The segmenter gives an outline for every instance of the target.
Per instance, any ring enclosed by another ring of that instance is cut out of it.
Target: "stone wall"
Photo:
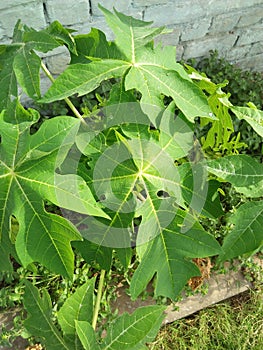
[[[109,39],[113,37],[98,7],[99,3],[111,10],[114,5],[119,11],[147,21],[154,21],[155,26],[165,25],[174,31],[170,34],[161,36],[160,40],[165,44],[177,45],[177,59],[198,58],[208,55],[209,50],[217,49],[221,55],[233,62],[246,69],[259,70],[263,71],[263,0],[124,0],[28,0],[0,0],[0,44],[9,42],[12,35],[13,27],[20,17],[24,23],[37,29],[43,28],[54,20],[58,20],[64,25],[75,29],[80,33],[88,33],[91,27],[96,27],[106,31]],[[49,54],[45,59],[46,63],[53,74],[60,73],[68,61],[68,57],[61,48]]]

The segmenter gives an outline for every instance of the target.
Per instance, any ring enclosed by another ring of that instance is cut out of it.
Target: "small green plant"
[[[0,48],[1,113],[0,118],[0,230],[1,234],[0,265],[3,271],[12,271],[10,256],[23,266],[34,269],[36,262],[68,280],[73,278],[75,256],[80,254],[89,266],[99,266],[98,282],[92,277],[79,286],[52,315],[52,303],[47,289],[39,289],[25,279],[24,305],[29,315],[24,323],[27,330],[42,341],[48,349],[143,349],[156,335],[163,319],[164,306],[140,308],[131,315],[120,315],[107,329],[106,338],[99,336],[102,326],[97,324],[106,273],[112,270],[113,256],[122,264],[124,271],[128,271],[132,262],[134,270],[130,282],[129,292],[133,300],[146,290],[147,284],[153,280],[155,297],[175,299],[191,277],[199,276],[200,272],[193,259],[217,255],[220,262],[243,254],[252,253],[262,245],[263,203],[263,165],[249,155],[237,153],[244,145],[234,133],[232,114],[245,121],[262,137],[263,113],[250,103],[247,107],[234,106],[223,89],[224,85],[215,83],[189,66],[185,67],[175,61],[175,47],[163,47],[152,42],[155,36],[167,32],[165,28],[152,28],[149,23],[100,7],[115,36],[114,42],[107,41],[105,34],[95,28],[89,34],[75,35],[56,21],[44,30],[37,31],[18,22],[14,31],[13,42]],[[229,216],[230,228],[221,245],[214,236],[205,230],[199,217],[215,219],[225,215],[219,196],[222,183],[229,183],[237,192],[251,199],[240,206]],[[19,102],[17,83],[29,97],[41,103],[51,103],[64,100],[71,115],[40,119],[39,113],[33,108],[25,109]],[[55,80],[36,52],[47,52],[63,44],[70,51],[71,61],[67,69]],[[53,84],[43,97],[40,93],[40,72],[41,68]],[[90,93],[94,96],[77,106],[73,103],[75,94],[86,95]],[[194,125],[197,117],[204,133],[200,136]]]

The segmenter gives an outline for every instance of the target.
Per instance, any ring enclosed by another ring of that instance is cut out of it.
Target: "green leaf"
[[[72,30],[66,28],[62,26],[62,24],[57,21],[53,21],[46,29],[46,32],[51,35],[54,39],[62,44],[66,44],[71,53],[76,54],[77,54],[76,45],[74,38],[71,34]],[[40,37],[39,34],[38,37]]]
[[[22,24],[21,21],[18,21],[14,30],[13,41],[10,45],[1,46],[0,55],[0,82],[1,86],[0,97],[0,108],[6,108],[12,99],[13,96],[17,97],[17,81],[24,92],[30,97],[34,99],[40,97],[40,70],[41,60],[34,50],[40,51],[45,53],[64,44],[66,44],[72,52],[76,52],[74,40],[70,34],[70,30],[65,29],[59,22],[53,22],[46,30],[37,31]]]
[[[222,248],[222,253],[219,257],[220,261],[224,261],[232,258],[237,257],[243,254],[252,252],[263,244],[263,233],[262,229],[263,225],[263,201],[255,201],[253,202],[248,202],[240,206],[236,211],[230,218],[230,224],[234,225],[232,231],[225,237]]]
[[[49,102],[67,97],[75,93],[82,95],[92,91],[105,79],[124,77],[124,85],[126,90],[137,89],[142,95],[141,101],[144,105],[145,114],[151,115],[153,106],[164,109],[163,96],[173,97],[176,105],[192,123],[197,116],[201,117],[214,118],[208,105],[207,99],[201,90],[191,80],[180,64],[176,63],[175,54],[175,49],[171,47],[162,48],[158,46],[155,48],[149,44],[153,37],[162,32],[164,28],[147,28],[148,23],[124,15],[116,11],[112,13],[101,7],[109,23],[116,35],[116,42],[117,49],[126,55],[121,60],[113,49],[115,44],[110,44],[100,32],[93,31],[87,36],[79,38],[84,49],[80,49],[81,58],[74,58],[73,62],[82,62],[86,64],[73,64],[65,70],[51,87],[45,95],[41,102]],[[151,119],[154,125],[157,115],[152,115]],[[102,56],[103,60],[98,60],[98,56]],[[94,61],[87,64],[88,60]]]
[[[76,330],[79,338],[85,350],[99,350],[100,348],[96,341],[95,331],[94,330],[90,324],[90,323],[83,321],[77,321],[75,322],[76,326]]]
[[[114,42],[108,42],[104,33],[98,29],[92,28],[89,34],[83,34],[75,36],[74,38],[76,45],[76,53],[74,54],[71,53],[71,64],[82,63],[86,64],[90,62],[94,58],[108,59],[113,58],[120,59],[124,59],[124,57],[117,47]]]
[[[17,82],[14,70],[13,69],[13,64],[18,47],[16,46],[9,46],[1,46],[2,49],[0,55],[0,82],[1,86],[0,93],[0,110],[7,108],[10,102],[12,97],[16,97],[18,92],[17,89]]]
[[[243,119],[247,121],[258,134],[262,137],[263,137],[263,111],[259,110],[254,107],[253,108],[245,107],[232,107],[231,109],[233,113],[237,116],[238,119]]]
[[[82,240],[84,241],[76,241],[72,244],[77,250],[88,264],[92,264],[95,262],[99,264],[101,268],[107,271],[109,271],[111,267],[112,263],[112,248],[105,247],[102,245],[98,245],[88,240],[84,239]],[[85,236],[85,230],[81,229],[81,233]],[[84,223],[80,222],[79,225],[83,224]],[[76,226],[78,227],[78,223]]]
[[[220,217],[224,214],[218,193],[218,189],[220,186],[220,182],[215,180],[209,180],[207,184],[203,182],[207,182],[207,175],[205,171],[205,166],[199,163],[197,164],[185,163],[179,166],[179,171],[182,183],[182,189],[183,197],[187,204],[189,206],[197,212],[197,213],[213,219]]]
[[[147,105],[152,105],[164,108],[162,97],[162,93],[166,96],[172,97],[176,105],[192,123],[197,116],[205,116],[209,117],[211,111],[208,105],[205,97],[198,87],[188,80],[182,78],[180,74],[176,71],[176,64],[173,70],[150,60],[148,55],[149,60],[145,62],[143,55],[138,57],[136,64],[130,70],[125,80],[125,85],[126,89],[136,89],[142,93],[142,97],[141,102]]]
[[[44,30],[40,31],[37,31],[33,29],[29,29],[31,30],[25,32],[22,39],[25,44],[25,50],[29,51],[34,49],[35,50],[46,53],[60,46],[60,43],[51,36],[48,32]]]
[[[152,22],[147,22],[136,19],[130,16],[127,16],[119,12],[114,9],[114,13],[112,13],[105,8],[99,5],[99,7],[103,13],[109,26],[113,31],[115,35],[115,41],[117,45],[122,51],[126,56],[127,59],[133,63],[137,62],[136,61],[136,52],[139,48],[144,46],[150,42],[156,36],[161,33],[165,31],[165,27],[155,28],[148,28]]]
[[[194,217],[191,218],[191,226],[185,222],[186,216],[190,222],[190,214],[178,209],[175,217],[169,226],[163,228],[162,232],[152,240],[145,244],[139,252],[140,263],[132,278],[130,288],[131,295],[134,300],[147,286],[156,273],[155,292],[155,296],[166,296],[172,299],[176,298],[187,282],[191,277],[200,275],[199,269],[193,264],[189,258],[205,257],[216,255],[221,252],[220,246],[214,237],[206,232],[201,225],[197,223]],[[188,228],[187,232],[182,233],[185,224]],[[174,213],[171,207],[170,211]]]
[[[28,318],[24,322],[24,326],[30,333],[36,337],[40,337],[44,339],[45,344],[48,349],[53,350],[57,350],[61,349],[72,350],[72,348],[67,344],[58,330],[54,325],[52,319],[52,306],[51,301],[49,295],[45,289],[42,289],[42,296],[40,296],[38,289],[29,282],[25,280],[25,285],[26,285],[24,297],[24,306],[28,314]]]
[[[108,350],[117,350],[121,349],[123,350],[138,349],[142,349],[142,346],[148,341],[154,337],[152,331],[154,328],[156,334],[159,328],[164,317],[163,313],[165,308],[164,306],[156,306],[150,306],[138,308],[137,310],[130,315],[127,313],[125,313],[117,319],[114,323],[110,325],[107,331],[107,335],[104,341],[101,345],[101,349]],[[149,334],[151,335],[149,340]]]
[[[101,82],[106,79],[115,78],[122,76],[129,66],[127,62],[119,60],[100,60],[102,61],[97,61],[86,64],[75,64],[68,67],[56,80],[56,81],[40,101],[45,103],[54,101],[59,100],[76,93],[80,95],[84,95],[98,87]]]
[[[214,174],[220,179],[230,182],[237,190],[242,192],[242,188],[250,186],[259,186],[263,179],[263,165],[257,161],[253,158],[247,155],[235,155],[231,156],[228,156],[214,160],[207,161],[207,167],[208,171]]]
[[[57,314],[58,321],[61,328],[65,336],[72,339],[72,344],[74,344],[76,349],[81,349],[78,338],[77,333],[75,322],[83,321],[92,322],[93,312],[93,298],[95,279],[93,278],[77,289],[65,302],[59,310]]]
[[[18,82],[28,96],[32,98],[40,98],[40,76],[41,59],[34,52],[30,52],[25,49],[27,48],[22,48],[15,57],[13,67]]]
[[[65,117],[54,118],[43,123],[38,132],[30,136],[30,127],[37,121],[38,115],[34,110],[25,111],[15,100],[6,112],[1,114],[0,121],[1,144],[0,175],[1,192],[0,203],[0,232],[7,236],[9,229],[9,220],[12,215],[19,221],[19,230],[16,240],[16,249],[20,260],[25,266],[34,261],[39,261],[52,270],[63,275],[71,276],[73,272],[73,253],[70,245],[71,241],[81,239],[80,234],[69,222],[62,217],[47,212],[44,208],[44,199],[49,200],[55,204],[62,205],[71,210],[81,209],[84,214],[96,214],[108,217],[98,206],[88,187],[82,179],[73,175],[60,175],[56,181],[56,173],[57,161],[61,156],[59,152],[65,153],[65,148],[69,150],[70,145],[69,138],[73,144],[79,127],[79,121],[73,118]],[[42,157],[35,161],[38,154]],[[65,139],[69,143],[65,147]],[[80,192],[75,190],[80,186]]]

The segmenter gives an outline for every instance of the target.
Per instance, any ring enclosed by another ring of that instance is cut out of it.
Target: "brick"
[[[181,60],[184,54],[184,49],[183,45],[177,45],[176,48],[176,60],[179,61]]]
[[[153,20],[155,25],[161,26],[162,25],[168,26],[169,25],[175,24],[188,23],[201,17],[204,17],[205,13],[203,7],[199,6],[199,2],[182,1],[180,0],[173,4],[170,3],[166,5],[161,6],[153,6],[145,9],[145,13],[144,18],[147,22]]]
[[[205,18],[205,19],[193,22],[186,25],[185,26],[182,32],[181,39],[181,41],[188,41],[198,39],[204,37],[208,32],[210,27],[211,21],[211,19],[209,18]]]
[[[90,17],[89,10],[90,12],[89,4],[88,0],[71,1],[59,0],[54,1],[52,0],[47,0],[46,5],[47,13],[50,21],[58,20],[64,25],[70,25],[78,23],[84,23],[89,21]]]
[[[252,43],[263,41],[263,27],[261,26],[253,26],[255,27],[250,27],[250,28],[244,31],[242,31],[237,43],[238,46],[245,45]]]
[[[0,10],[11,8],[12,8],[19,5],[30,3],[32,3],[32,0],[8,0],[6,1],[2,0],[0,3]]]
[[[255,55],[262,54],[263,52],[263,42],[258,42],[254,44],[253,44],[249,53],[249,55],[253,56]]]
[[[255,56],[253,56],[247,57],[243,59],[239,60],[235,62],[239,67],[243,69],[257,71],[262,71],[263,73],[263,53],[260,54]]]
[[[226,52],[225,57],[230,61],[235,61],[241,59],[242,59],[248,55],[251,50],[252,45],[246,45],[242,46],[238,46],[234,47]]]
[[[237,27],[241,27],[253,25],[262,20],[263,16],[263,5],[262,7],[258,7],[254,9],[251,11],[247,11],[241,16],[239,21],[237,25]]]
[[[240,19],[240,12],[236,13],[219,15],[214,17],[213,18],[210,30],[208,31],[211,33],[217,33],[231,31],[237,24]]]
[[[236,10],[247,10],[247,8],[253,8],[253,6],[258,5],[262,5],[262,0],[230,0],[226,2],[226,0],[210,0],[209,5],[207,4],[207,10],[209,14],[217,14],[230,12]],[[207,3],[208,3],[207,0],[201,0],[197,2],[203,5],[205,10],[205,3]]]
[[[22,5],[11,8],[6,9],[1,11],[0,23],[0,27],[2,30],[2,35],[11,38],[12,36],[14,27],[18,19],[22,19],[23,23],[24,23],[31,27],[38,30],[46,27],[46,23],[43,11],[42,3],[35,1],[35,2]]]
[[[109,0],[105,1],[97,0],[91,0],[92,14],[95,16],[101,16],[103,15],[102,11],[98,8],[98,4],[100,4],[104,7],[112,11],[113,7],[117,10],[126,14],[130,14],[132,10],[131,5],[131,1],[125,0]]]
[[[208,36],[202,40],[200,40],[188,43],[187,44],[185,48],[184,57],[186,59],[191,58],[195,58],[205,56],[209,53],[209,50],[217,50],[221,53],[223,54],[228,50],[233,47],[234,44],[236,40],[236,35],[234,34],[227,34],[229,35],[213,36],[210,37]]]
[[[63,49],[64,52],[56,55],[52,55],[52,56],[46,58],[45,61],[51,73],[55,75],[58,74],[59,74],[65,70],[70,61],[70,56],[68,51],[64,46]]]
[[[154,5],[165,4],[169,3],[169,0],[134,0],[133,2],[133,6],[136,7],[150,6]]]

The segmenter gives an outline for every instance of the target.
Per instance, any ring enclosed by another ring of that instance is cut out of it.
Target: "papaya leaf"
[[[0,94],[0,110],[7,108],[11,100],[11,97],[16,97],[18,93],[17,82],[13,68],[13,65],[17,50],[17,46],[13,46],[3,45],[0,55],[0,81],[1,85]]]
[[[260,189],[262,183],[263,177],[263,165],[253,158],[247,155],[235,155],[231,156],[228,156],[214,160],[209,160],[207,163],[207,167],[208,171],[212,173],[218,177],[218,178],[229,182],[235,187],[237,191],[242,192],[242,189],[249,187],[251,188],[251,191],[257,193],[257,188]],[[253,193],[249,194],[253,197]]]
[[[51,350],[65,349],[66,350],[72,350],[72,347],[63,339],[62,335],[59,331],[55,326],[52,320],[52,306],[49,294],[45,289],[42,289],[42,297],[37,288],[27,281],[25,283],[24,306],[28,314],[28,318],[24,321],[24,325],[27,330],[36,337],[40,337],[44,339],[44,342],[47,348]]]
[[[230,218],[230,223],[234,226],[231,232],[225,237],[222,248],[222,252],[219,257],[219,260],[222,261],[236,257],[246,253],[251,253],[261,246],[263,245],[263,233],[262,229],[263,223],[263,201],[248,202],[240,206],[236,211]]]
[[[121,248],[130,247],[133,233],[133,217],[143,216],[139,231],[137,244],[142,244],[144,240],[151,239],[160,233],[161,228],[171,222],[175,214],[169,210],[172,206],[175,211],[178,204],[183,205],[181,194],[179,173],[174,163],[174,159],[184,156],[191,149],[192,141],[192,133],[191,129],[184,128],[184,123],[178,119],[173,129],[168,123],[167,130],[151,131],[146,118],[145,124],[141,124],[144,114],[138,111],[136,116],[136,108],[132,109],[132,104],[127,104],[132,111],[133,123],[123,124],[113,118],[114,122],[119,124],[115,128],[111,125],[111,131],[115,132],[116,142],[107,147],[107,142],[101,137],[101,133],[90,142],[86,144],[90,134],[80,134],[77,143],[84,154],[88,156],[88,167],[83,167],[80,174],[93,190],[93,194],[98,198],[107,209],[104,209],[111,218],[111,222],[104,219],[89,218],[81,223],[87,224],[87,229],[82,230],[83,237],[99,245],[115,248]],[[122,111],[119,115],[123,115],[125,109],[123,103],[117,112]],[[161,198],[164,191],[169,198]],[[135,123],[138,117],[138,124]],[[183,140],[182,145],[179,140]]]
[[[95,332],[90,323],[89,323],[85,321],[80,321],[76,320],[75,323],[76,331],[84,349],[87,350],[99,350],[100,348],[96,340]]]
[[[179,167],[179,171],[182,183],[182,191],[183,197],[188,206],[195,210],[198,214],[214,219],[219,217],[224,214],[218,193],[218,189],[220,186],[220,182],[216,180],[209,180],[207,184],[204,185],[204,181],[207,181],[207,178],[204,173],[204,169],[205,165],[200,167],[199,164],[184,163]]]
[[[104,80],[112,78],[117,78],[123,75],[129,67],[128,63],[121,60],[103,59],[101,60],[92,62],[88,64],[82,64],[80,63],[69,66],[56,80],[55,82],[40,101],[45,103],[63,99],[73,94],[78,93],[80,96],[86,94],[91,91],[98,87],[100,83]]]
[[[45,103],[64,98],[76,93],[83,95],[95,89],[105,79],[124,77],[124,85],[126,90],[137,89],[142,95],[141,101],[144,105],[145,113],[150,116],[152,111],[147,106],[155,106],[164,109],[163,96],[172,97],[176,105],[192,123],[197,116],[215,119],[208,105],[206,97],[188,76],[181,65],[175,62],[175,48],[167,47],[163,49],[159,45],[155,48],[148,43],[158,34],[163,32],[164,28],[148,28],[150,23],[141,21],[122,14],[116,11],[113,13],[101,7],[108,22],[116,35],[115,44],[107,43],[104,36],[100,33],[94,31],[87,36],[78,39],[85,48],[79,60],[76,56],[72,62],[83,62],[70,65],[57,79],[41,100]],[[125,56],[120,59],[116,53],[114,44]],[[152,115],[151,120],[155,126],[156,115]],[[85,57],[93,61],[89,64]],[[92,36],[96,37],[92,42]],[[102,55],[102,59],[97,58]]]
[[[76,53],[71,53],[71,64],[81,63],[88,64],[92,59],[97,58],[105,59],[108,58],[125,59],[123,54],[119,50],[114,42],[108,42],[104,33],[98,29],[92,28],[89,34],[82,34],[74,36],[74,40],[76,45]]]
[[[40,98],[40,76],[41,58],[34,52],[37,51],[43,52],[45,53],[64,44],[68,46],[69,50],[76,53],[75,44],[74,40],[70,33],[70,31],[66,29],[57,21],[52,23],[45,30],[37,31],[22,24],[19,20],[14,29],[13,41],[10,45],[5,45],[3,50],[0,50],[0,81],[1,85],[0,100],[0,108],[6,108],[11,100],[12,96],[17,96],[17,81],[24,92],[33,99]]]
[[[144,245],[142,249],[137,251],[139,254],[140,263],[131,280],[130,290],[132,298],[135,299],[146,287],[156,273],[156,277],[155,296],[164,296],[175,299],[191,277],[200,275],[199,269],[193,264],[189,258],[205,257],[215,255],[220,253],[221,249],[219,244],[214,237],[206,232],[193,216],[192,223],[190,228],[186,232],[182,233],[186,215],[189,220],[190,214],[178,209],[175,217],[169,226],[165,227],[159,235]],[[170,210],[174,213],[172,208]]]
[[[107,331],[107,335],[103,342],[100,346],[101,349],[106,350],[117,350],[121,349],[125,350],[136,349],[142,349],[145,343],[152,340],[156,335],[161,325],[161,323],[164,317],[163,313],[165,308],[164,306],[160,306],[154,305],[155,306],[140,307],[130,315],[126,313],[116,319],[109,327]]]
[[[80,287],[67,299],[59,310],[57,314],[58,321],[61,328],[63,332],[64,336],[66,336],[69,341],[69,338],[74,346],[74,350],[82,349],[77,333],[75,322],[82,321],[92,322],[93,312],[93,301],[94,287],[95,279],[93,278]]]
[[[114,9],[114,13],[99,5],[100,10],[102,11],[110,28],[112,29],[115,35],[115,41],[117,45],[125,55],[128,61],[135,63],[136,61],[136,51],[140,48],[145,46],[150,42],[159,34],[165,32],[165,27],[155,28],[149,28],[149,25],[153,22],[147,22],[140,20],[134,18],[130,16],[127,16],[119,12]]]
[[[0,149],[1,153],[0,166],[0,231],[6,237],[9,233],[9,221],[11,216],[15,217],[20,225],[15,244],[19,259],[25,266],[34,261],[39,261],[52,270],[63,275],[71,276],[73,272],[73,253],[70,245],[71,241],[81,239],[80,233],[69,222],[62,217],[46,212],[44,205],[44,200],[48,200],[57,205],[62,205],[71,210],[80,210],[85,214],[107,216],[97,204],[84,180],[75,175],[58,175],[58,181],[56,177],[57,158],[63,157],[59,154],[60,150],[64,155],[69,150],[70,144],[64,145],[65,139],[69,138],[72,144],[79,127],[79,121],[73,118],[61,117],[51,119],[42,124],[37,133],[30,135],[30,128],[38,119],[38,113],[33,110],[26,111],[16,100],[0,116],[0,128],[1,140]]]
[[[259,110],[255,107],[234,107],[234,105],[231,109],[232,112],[236,115],[238,119],[243,119],[247,121],[258,134],[262,137],[263,137],[263,111]]]

